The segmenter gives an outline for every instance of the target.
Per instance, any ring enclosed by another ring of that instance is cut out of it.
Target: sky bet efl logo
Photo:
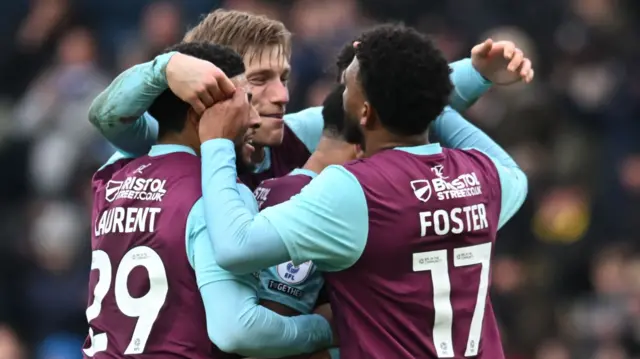
[[[450,199],[476,196],[482,194],[482,189],[479,180],[474,172],[462,174],[456,178],[452,179],[444,175],[444,165],[438,165],[431,168],[431,170],[437,177],[431,180],[426,179],[416,180],[410,182],[411,187],[417,199],[425,203],[429,201],[434,194],[439,201]]]
[[[162,201],[163,197],[167,192],[165,188],[166,180],[150,178],[127,177],[124,181],[117,181],[111,180],[107,183],[105,191],[105,197],[106,201],[111,202],[121,198],[145,201],[153,201],[158,202]]]

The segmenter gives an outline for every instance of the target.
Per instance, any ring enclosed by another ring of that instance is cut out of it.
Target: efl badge
[[[287,283],[292,284],[298,284],[304,282],[308,277],[311,272],[313,267],[313,262],[309,261],[303,263],[296,267],[291,261],[289,262],[283,263],[277,266],[277,272],[280,278]]]

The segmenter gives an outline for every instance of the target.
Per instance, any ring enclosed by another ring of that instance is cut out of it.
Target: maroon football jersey
[[[208,338],[204,307],[196,282],[195,274],[187,258],[185,237],[187,217],[194,204],[201,196],[200,159],[188,153],[178,152],[159,156],[120,160],[97,171],[93,178],[94,201],[92,215],[92,258],[87,315],[90,329],[83,350],[84,358],[228,358],[232,356],[218,351]]]
[[[288,174],[294,169],[303,167],[306,162],[311,155],[305,144],[301,141],[289,127],[285,123],[284,128],[283,142],[280,146],[269,148],[270,154],[270,168],[262,172],[240,176],[241,181],[253,191],[263,181],[267,179],[282,177]]]
[[[350,359],[457,358],[504,359],[500,336],[489,297],[490,265],[499,219],[501,192],[497,170],[489,158],[480,152],[444,149],[441,154],[421,156],[398,150],[387,150],[367,159],[356,161],[345,166],[360,182],[366,198],[369,214],[369,235],[363,254],[353,266],[344,271],[325,274],[341,344],[341,357]]]

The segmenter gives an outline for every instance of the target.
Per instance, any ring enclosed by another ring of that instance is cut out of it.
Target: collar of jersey
[[[310,170],[302,168],[296,168],[289,173],[289,175],[305,175],[314,179],[317,175],[318,174]]]
[[[152,157],[155,156],[159,156],[168,154],[172,153],[183,152],[189,153],[196,156],[196,152],[191,148],[187,146],[175,144],[160,144],[152,146],[152,147],[148,155]]]
[[[416,155],[433,155],[442,153],[442,149],[439,143],[431,143],[427,144],[418,146],[400,147],[395,147],[394,149],[407,152]]]

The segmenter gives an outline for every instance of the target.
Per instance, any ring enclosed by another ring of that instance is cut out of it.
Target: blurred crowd
[[[90,175],[114,151],[89,125],[86,112],[93,98],[121,71],[137,63],[150,60],[165,47],[180,40],[186,29],[198,22],[199,15],[219,6],[265,14],[284,21],[295,35],[289,112],[320,103],[335,79],[330,67],[337,49],[365,27],[381,21],[400,20],[431,34],[451,61],[467,57],[472,45],[486,38],[514,40],[536,64],[536,79],[532,85],[493,89],[464,114],[506,147],[529,176],[530,196],[521,211],[500,233],[493,269],[492,295],[509,359],[640,359],[640,230],[640,154],[640,2],[632,0],[393,0],[191,0],[171,1],[21,0],[0,2],[0,293],[0,359],[52,358],[65,359],[80,358],[80,347],[87,330],[85,314],[90,253]]]

